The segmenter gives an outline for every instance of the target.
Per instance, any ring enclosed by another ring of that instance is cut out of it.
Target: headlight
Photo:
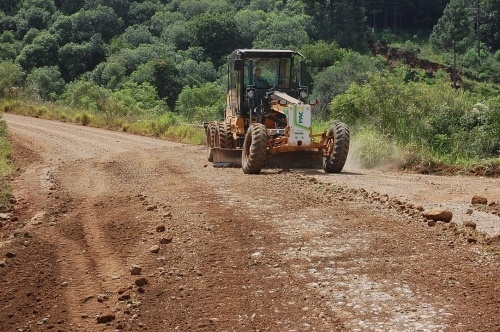
[[[301,98],[306,98],[307,96],[307,92],[303,90],[304,91],[300,91],[300,94]]]
[[[254,96],[254,91],[248,91],[247,95],[249,99],[250,98],[253,98]]]

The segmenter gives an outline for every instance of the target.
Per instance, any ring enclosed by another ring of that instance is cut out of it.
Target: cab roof
[[[234,55],[239,55],[244,57],[247,56],[255,56],[265,58],[271,58],[292,57],[298,55],[304,58],[304,56],[300,53],[295,51],[289,50],[264,49],[237,49],[231,53]]]

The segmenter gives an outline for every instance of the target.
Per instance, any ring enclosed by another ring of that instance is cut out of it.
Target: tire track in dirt
[[[467,243],[452,230],[440,224],[432,228],[395,211],[381,208],[359,192],[341,187],[336,181],[345,176],[303,175],[303,171],[285,172],[266,168],[260,176],[244,176],[239,169],[214,169],[207,163],[205,149],[116,133],[95,133],[96,129],[61,125],[63,132],[81,130],[85,143],[62,144],[57,135],[43,136],[44,121],[28,119],[36,132],[28,140],[37,140],[32,149],[40,149],[43,161],[27,170],[15,184],[28,190],[35,204],[24,208],[29,218],[41,211],[42,224],[32,223],[33,240],[27,240],[23,253],[32,253],[39,271],[31,269],[31,263],[0,270],[2,275],[43,273],[44,278],[28,277],[38,283],[36,310],[20,310],[25,316],[11,315],[10,309],[0,316],[13,331],[26,326],[44,328],[80,331],[121,329],[127,331],[148,330],[152,331],[277,330],[317,331],[462,330],[490,331],[498,329],[499,292],[495,277],[500,267],[481,244]],[[21,284],[9,278],[9,288],[0,288],[3,297],[13,290],[16,298],[0,303],[13,306],[32,305],[33,300],[24,298]],[[137,288],[127,269],[133,264],[140,264],[149,283]],[[95,316],[112,313],[116,318],[107,325],[98,325]],[[368,176],[345,174],[354,180],[376,185]],[[120,300],[116,289],[125,289],[126,300]],[[23,240],[14,239],[10,245],[23,247]],[[159,253],[150,252],[152,245],[159,245]],[[97,295],[102,293],[109,297],[99,302]],[[87,135],[97,138],[94,148]],[[106,141],[110,147],[99,148]],[[45,148],[54,144],[58,149]]]

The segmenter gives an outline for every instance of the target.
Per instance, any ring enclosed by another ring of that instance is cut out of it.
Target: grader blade
[[[275,155],[269,156],[266,163],[266,167],[269,168],[294,169],[306,168],[309,169],[319,169],[323,168],[323,159],[321,155],[318,151],[296,151],[292,152],[287,152],[279,153]]]
[[[319,169],[323,168],[323,161],[322,157],[318,151],[296,151],[292,152],[284,152],[268,156],[266,163],[264,167],[267,168],[296,169],[304,168],[311,169]],[[223,168],[227,167],[236,168],[241,167],[242,149],[234,149],[212,148],[213,162],[213,166]]]
[[[241,149],[230,149],[216,148],[212,148],[213,162],[213,167],[241,167],[242,151]]]

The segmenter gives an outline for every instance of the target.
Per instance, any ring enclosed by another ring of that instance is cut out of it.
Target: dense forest
[[[367,135],[367,141],[387,140],[386,156],[393,154],[393,146],[429,146],[432,153],[471,158],[497,157],[500,151],[498,82],[500,75],[500,0],[192,0],[1,0],[0,5],[0,93],[4,110],[12,109],[12,101],[49,102],[85,112],[84,123],[97,114],[102,114],[110,121],[116,117],[167,117],[170,124],[176,116],[194,124],[222,117],[225,101],[226,57],[235,48],[272,48],[297,50],[307,56],[310,92],[323,102],[315,115],[318,122],[340,118]],[[397,49],[399,56],[393,61],[376,54],[381,44]],[[407,68],[408,56],[428,60],[428,68]],[[450,88],[450,67],[461,76]],[[392,90],[408,96],[406,101],[387,95]],[[429,107],[427,97],[442,103]],[[461,150],[464,142],[472,147]],[[380,105],[369,104],[379,99]],[[389,90],[379,91],[379,85]]]

